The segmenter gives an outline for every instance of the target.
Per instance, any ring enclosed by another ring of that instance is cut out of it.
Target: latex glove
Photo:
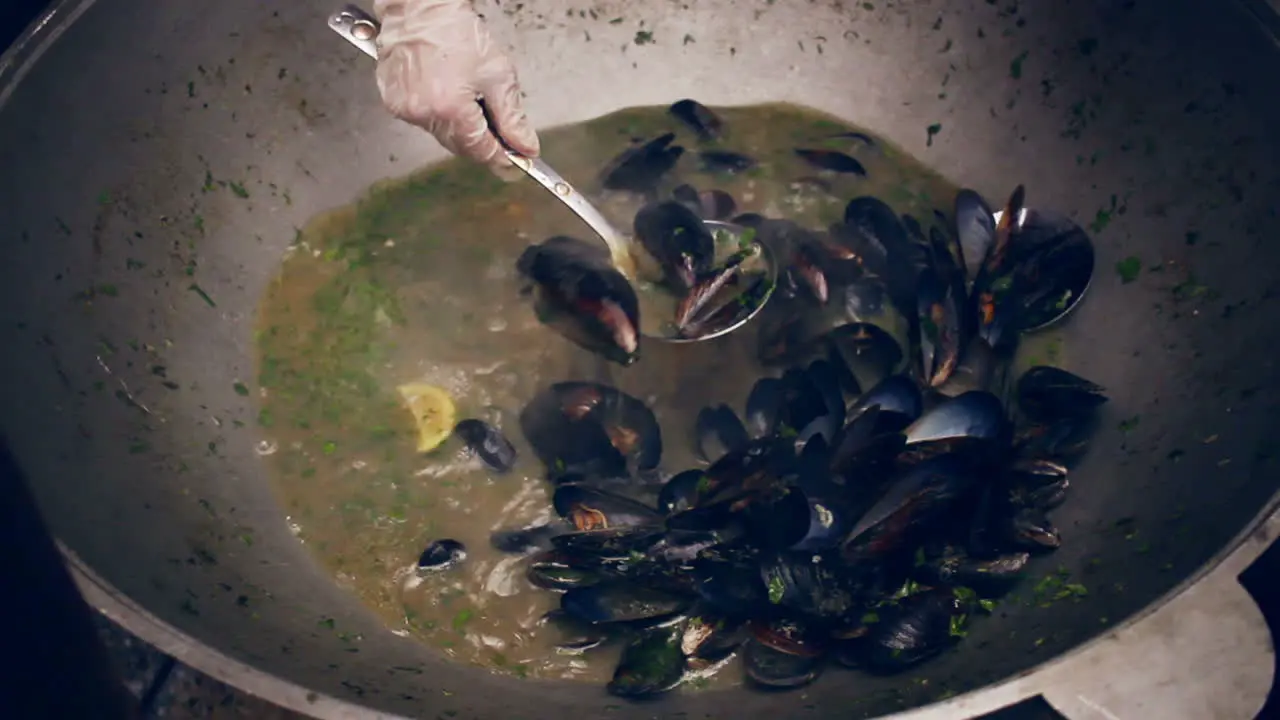
[[[488,124],[476,97],[483,97],[501,137],[515,151],[534,158],[540,152],[539,140],[524,112],[516,71],[510,59],[496,46],[470,0],[375,0],[374,6],[381,23],[378,45],[377,81],[382,100],[393,115],[430,132],[448,151],[489,165],[506,178],[514,169]]]

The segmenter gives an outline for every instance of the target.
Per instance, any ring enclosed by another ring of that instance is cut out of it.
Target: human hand
[[[381,22],[378,44],[377,82],[384,105],[398,118],[427,130],[450,152],[490,165],[502,176],[513,167],[503,152],[502,142],[521,155],[536,157],[540,149],[538,138],[524,112],[515,68],[509,58],[496,46],[470,0],[375,0],[375,11]],[[478,101],[482,96],[494,122],[492,129]]]

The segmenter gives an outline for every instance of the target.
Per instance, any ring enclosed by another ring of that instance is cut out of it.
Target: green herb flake
[[[1010,77],[1015,80],[1021,78],[1023,73],[1023,64],[1029,53],[1028,51],[1025,51],[1012,60],[1010,66]]]
[[[931,147],[934,141],[934,137],[940,133],[942,126],[940,123],[935,123],[930,125],[926,128],[927,136],[927,141],[926,143],[927,147]]]
[[[785,594],[785,585],[782,578],[775,576],[770,579],[768,586],[768,597],[771,604],[780,604]]]
[[[236,394],[243,397],[247,397],[250,393],[249,388],[243,383],[238,381],[233,384],[233,389]]]
[[[233,194],[239,198],[246,199],[249,197],[249,193],[243,184],[234,181],[230,181],[226,184]]]
[[[1138,427],[1140,420],[1140,415],[1136,415],[1123,420],[1118,424],[1118,428],[1121,432],[1126,434],[1131,432]]]
[[[452,620],[452,627],[454,631],[462,632],[474,615],[473,611],[469,608],[463,608],[456,613]]]
[[[1134,282],[1138,277],[1142,268],[1141,260],[1136,256],[1129,256],[1116,263],[1115,269],[1123,284],[1128,284]]]
[[[653,32],[642,30],[635,33],[634,42],[637,45],[653,44],[654,40]]]
[[[880,621],[879,615],[874,612],[870,611],[863,614],[860,620],[863,625],[869,625],[877,623]]]
[[[996,604],[995,600],[987,599],[980,599],[978,602],[980,608],[985,612],[989,614],[993,612]]]
[[[216,303],[207,292],[202,289],[199,285],[194,283],[189,286],[188,290],[194,292],[209,306],[215,308],[217,307]]]

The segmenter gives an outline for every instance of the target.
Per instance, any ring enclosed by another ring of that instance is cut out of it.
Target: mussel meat
[[[553,504],[558,514],[566,520],[578,531],[633,527],[661,524],[662,515],[656,510],[631,499],[587,485],[564,484],[557,487],[553,495]]]

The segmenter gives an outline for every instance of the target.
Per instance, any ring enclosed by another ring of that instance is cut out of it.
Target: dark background
[[[1273,637],[1280,637],[1280,545],[1273,545],[1259,560],[1242,575],[1241,581],[1259,603],[1273,632]],[[6,48],[48,4],[48,0],[0,0],[0,48]],[[57,603],[48,603],[49,598],[45,597],[43,610],[55,616],[42,619],[30,616],[42,614],[35,606],[23,608],[32,622],[20,624],[38,636],[52,627],[61,627],[64,633],[69,629],[66,616],[58,616]],[[987,716],[991,720],[1045,718],[1060,717],[1037,698],[1025,703]],[[1280,717],[1280,692],[1276,692],[1279,684],[1272,691],[1270,698],[1260,717]],[[64,679],[60,684],[53,678],[46,678],[44,682],[36,682],[35,686],[44,686],[56,696],[67,696],[47,685],[61,685],[63,691],[70,690],[62,673],[54,673]],[[10,492],[17,489],[11,484],[16,479],[12,473],[15,468],[9,466],[0,475],[0,485],[9,485]],[[68,658],[66,654],[45,659],[55,666],[64,664]],[[50,635],[29,638],[36,646],[47,646]],[[80,652],[93,656],[95,651],[73,641],[63,650],[71,650],[73,645],[80,645]],[[0,702],[11,710],[15,706],[9,702]],[[16,542],[31,543],[30,536]],[[39,532],[32,527],[26,527],[27,533]],[[56,565],[56,557],[44,557]],[[12,523],[5,523],[13,530],[19,530]],[[87,635],[81,633],[78,639],[85,640]]]

